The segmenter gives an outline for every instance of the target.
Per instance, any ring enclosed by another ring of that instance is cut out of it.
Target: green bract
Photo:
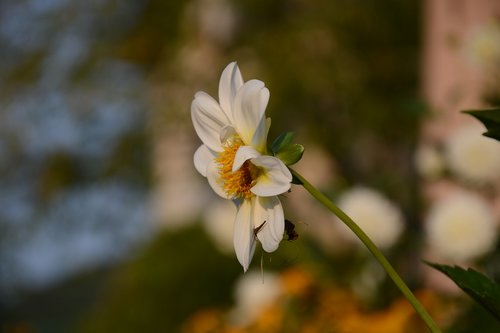
[[[275,154],[279,151],[284,147],[292,142],[294,136],[294,132],[286,132],[281,134],[274,140],[274,141],[271,146],[271,151]]]
[[[278,136],[274,141],[270,147],[275,157],[279,158],[284,164],[288,166],[297,163],[301,159],[304,152],[304,147],[299,144],[295,144],[291,143],[294,136],[294,132],[285,132]]]
[[[302,145],[298,144],[290,144],[285,146],[278,152],[274,155],[278,158],[287,166],[292,165],[298,162],[302,157],[304,151],[304,147]]]

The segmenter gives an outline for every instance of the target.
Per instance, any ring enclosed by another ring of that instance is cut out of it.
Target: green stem
[[[441,333],[440,329],[425,309],[391,265],[385,257],[373,242],[359,226],[347,215],[324,195],[313,186],[304,178],[294,170],[290,169],[294,177],[301,182],[305,189],[315,198],[324,205],[350,228],[376,258],[396,285],[411,304],[422,319],[433,333]]]

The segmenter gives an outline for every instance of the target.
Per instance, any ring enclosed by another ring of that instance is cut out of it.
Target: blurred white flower
[[[466,41],[464,49],[466,57],[474,64],[486,69],[491,68],[491,66],[500,63],[500,24],[497,22],[488,22],[474,31]]]
[[[192,167],[192,157],[193,145],[192,138],[187,135],[184,127],[177,124],[175,126],[167,127],[165,134],[156,137],[153,147],[153,153],[155,157],[153,166],[155,179],[157,180],[153,194],[152,207],[154,214],[154,221],[160,226],[171,230],[180,228],[195,223],[196,219],[203,210],[206,205],[211,193],[200,183],[196,173]]]
[[[224,0],[198,0],[198,19],[201,33],[204,38],[212,38],[216,41],[221,42],[229,42],[233,36],[237,20],[235,11],[231,5],[231,2]]]
[[[500,177],[500,144],[491,138],[484,137],[481,133],[485,131],[479,126],[475,126],[462,127],[449,137],[445,146],[445,157],[450,169],[457,175],[469,181],[484,182],[494,181]]]
[[[431,209],[427,217],[425,224],[428,242],[436,254],[451,260],[462,261],[472,260],[481,256],[492,250],[497,238],[497,227],[495,223],[495,218],[491,207],[479,196],[467,193],[459,193],[451,196],[434,204]]]
[[[398,239],[404,228],[404,223],[402,214],[398,208],[393,203],[376,191],[366,188],[360,187],[356,187],[343,194],[339,199],[338,204],[341,209],[345,211],[372,240],[378,247],[385,249],[391,247]],[[357,242],[361,244],[355,234],[342,223],[340,229],[349,240]]]
[[[430,179],[434,179],[441,175],[444,169],[444,163],[443,159],[441,155],[436,148],[430,145],[422,145],[418,147],[415,153],[414,160],[415,166],[420,176]]]
[[[204,226],[207,233],[215,242],[218,248],[224,253],[231,253],[233,250],[233,229],[234,217],[236,213],[236,207],[232,202],[225,200],[218,200],[212,202],[207,208],[205,214]]]
[[[239,325],[247,325],[256,319],[260,314],[264,310],[277,300],[282,293],[282,286],[279,277],[271,273],[263,273],[255,271],[249,271],[236,282],[234,293],[236,304],[236,306],[231,314],[232,320]]]

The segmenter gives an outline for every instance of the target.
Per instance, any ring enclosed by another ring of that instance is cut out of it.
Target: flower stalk
[[[294,179],[299,181],[304,188],[316,199],[321,203],[340,219],[348,228],[352,230],[355,234],[374,256],[410,303],[418,314],[433,333],[441,333],[440,329],[429,314],[408,287],[392,266],[387,259],[373,242],[361,228],[346,214],[323,194],[312,185],[302,176],[294,170],[290,169]]]

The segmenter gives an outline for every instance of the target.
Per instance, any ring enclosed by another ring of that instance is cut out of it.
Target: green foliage
[[[122,177],[143,186],[147,186],[151,185],[150,166],[148,162],[151,158],[151,152],[148,146],[149,135],[142,129],[132,131],[121,137],[115,148],[111,153],[108,158],[102,172],[102,176],[106,178],[117,177]]]
[[[94,309],[83,323],[80,332],[154,332],[160,330],[166,332],[178,332],[180,323],[197,310],[204,308],[227,306],[231,303],[233,282],[243,271],[235,258],[220,255],[198,226],[176,232],[162,234],[137,258],[117,271],[104,295],[97,301]]]
[[[481,306],[474,304],[470,307],[469,304],[460,303],[462,312],[458,319],[457,317],[450,328],[446,328],[446,333],[499,333],[499,324],[495,317],[490,315],[490,313],[484,310]]]
[[[63,189],[78,181],[81,176],[81,171],[76,160],[70,154],[59,152],[47,157],[45,164],[41,169],[38,185],[38,194],[41,202],[48,202]]]
[[[427,262],[427,264],[445,274],[450,278],[464,291],[470,296],[480,305],[483,307],[499,320],[500,320],[500,285],[491,280],[486,276],[470,268],[466,270],[458,266],[451,267],[451,266],[432,263]]]
[[[23,297],[17,301],[14,308],[3,308],[0,300],[0,313],[2,313],[2,322],[0,325],[0,333],[15,332],[19,331],[19,327],[23,327],[24,332],[54,333],[73,332],[81,314],[89,309],[91,305],[95,300],[96,295],[103,287],[107,279],[109,272],[109,268],[92,271],[84,272],[67,280],[43,290],[31,291],[26,291],[22,293]]]
[[[462,111],[474,117],[484,124],[487,130],[483,135],[500,141],[500,108],[492,108],[494,109],[472,110]]]
[[[120,44],[116,46],[116,52],[118,56],[124,59],[150,67],[157,65],[162,65],[163,58],[165,54],[170,55],[174,53],[176,47],[178,47],[179,39],[183,37],[181,33],[182,11],[189,1],[172,1],[151,0],[144,1],[140,16],[135,24],[133,29]]]
[[[408,188],[408,181],[413,175],[412,161],[409,157],[417,141],[420,119],[426,112],[418,97],[419,23],[420,2],[391,0],[382,2],[372,0],[360,2],[340,0],[284,1],[240,0],[235,4],[243,15],[229,59],[238,59],[246,78],[258,77],[263,80],[272,92],[267,113],[273,120],[271,135],[291,129],[323,146],[336,160],[338,170],[348,183],[361,183],[381,189],[391,197],[398,198],[405,209],[411,210],[413,185]],[[248,73],[248,67],[256,62],[258,71]]]

